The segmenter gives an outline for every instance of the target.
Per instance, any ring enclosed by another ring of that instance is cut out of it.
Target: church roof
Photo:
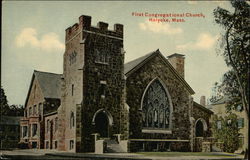
[[[213,114],[213,113],[214,112],[209,109],[201,105],[194,101],[193,104],[193,106],[198,108],[208,113]]]
[[[61,78],[62,74],[58,74],[46,72],[36,71],[35,69],[34,74],[38,81],[42,90],[43,94],[45,98],[56,98],[60,99],[61,95]]]
[[[141,67],[154,57],[158,55],[165,63],[170,69],[173,72],[177,79],[179,79],[184,85],[190,93],[190,94],[194,94],[195,93],[194,91],[188,84],[184,79],[173,67],[169,62],[161,53],[159,50],[160,49],[158,49],[154,51],[149,53],[144,56],[138,58],[125,64],[124,67],[124,73],[126,76],[127,77],[132,73]],[[181,57],[181,54],[177,54],[180,55]]]
[[[54,73],[45,72],[34,70],[34,71],[30,85],[27,97],[25,103],[25,107],[28,101],[29,95],[31,91],[32,86],[35,78],[36,78],[39,84],[43,94],[44,98],[53,99],[60,99],[61,97],[61,78],[62,74],[58,74]]]
[[[124,74],[125,74],[132,70],[133,69],[142,62],[149,57],[153,55],[152,54],[156,51],[152,51],[154,52],[151,52],[143,56],[129,62],[125,64],[124,65]]]

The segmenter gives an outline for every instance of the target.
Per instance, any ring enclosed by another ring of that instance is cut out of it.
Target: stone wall
[[[194,103],[193,110],[193,116],[195,120],[195,122],[200,119],[204,119],[206,121],[207,127],[207,131],[204,132],[204,137],[208,137],[212,136],[211,126],[210,121],[212,114],[212,112],[205,108],[206,107],[200,106],[199,104],[195,103],[197,104]],[[198,105],[199,105],[198,107],[197,105]]]
[[[130,128],[129,127],[130,133],[129,138],[132,139],[179,139],[188,140],[190,133],[190,124],[188,112],[189,106],[189,100],[190,94],[183,84],[176,77],[169,67],[165,63],[159,54],[153,58],[136,71],[128,76],[126,81],[127,97],[126,101],[130,108],[129,120]],[[166,86],[170,95],[172,102],[173,106],[172,119],[172,133],[167,134],[161,133],[142,133],[142,117],[140,109],[141,105],[141,100],[144,92],[148,84],[157,76]],[[179,142],[178,145],[185,145],[189,151],[189,145]],[[138,149],[133,149],[134,144],[130,144],[131,151],[135,151]],[[173,143],[172,147],[175,148],[183,148],[178,146]]]
[[[113,31],[108,30],[108,24],[103,22],[98,22],[98,28],[94,27],[89,27],[89,31],[84,31],[85,56],[84,63],[83,90],[82,127],[82,146],[84,146],[83,151],[85,152],[94,151],[93,145],[93,141],[90,135],[97,132],[95,124],[93,124],[93,119],[95,114],[98,110],[103,109],[110,114],[113,120],[113,124],[110,126],[109,124],[108,132],[110,138],[114,134],[122,134],[122,139],[127,139],[128,135],[128,122],[126,117],[128,113],[123,112],[124,108],[124,87],[125,83],[124,76],[124,55],[122,51],[123,45],[123,26],[119,24],[116,24]],[[99,53],[106,57],[103,59],[99,59],[98,56]]]

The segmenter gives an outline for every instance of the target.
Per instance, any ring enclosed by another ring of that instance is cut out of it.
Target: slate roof
[[[152,51],[154,52],[151,52],[143,56],[129,62],[125,64],[124,65],[124,74],[128,73],[130,71],[136,67],[138,65],[149,57],[154,53],[157,51]]]
[[[213,113],[214,112],[209,109],[205,107],[194,101],[193,104],[193,106],[198,108],[208,113],[213,114]]]
[[[124,65],[124,74],[128,77],[130,73],[131,73],[136,70],[142,66],[148,61],[152,58],[157,55],[161,58],[174,74],[176,77],[178,79],[183,83],[191,94],[194,94],[195,92],[193,90],[184,79],[184,78],[180,76],[180,75],[173,67],[168,61],[161,53],[159,50],[160,49],[158,49],[154,51],[149,53],[144,56],[140,57],[125,64]],[[183,56],[185,55],[178,54],[179,56]],[[178,53],[174,53],[176,54]]]
[[[56,99],[60,99],[61,97],[61,78],[62,74],[58,74],[54,73],[45,72],[34,70],[34,71],[30,85],[27,97],[26,96],[25,106],[26,106],[33,83],[33,82],[36,77],[41,88],[44,98]]]
[[[42,90],[45,99],[46,98],[55,98],[60,99],[61,97],[61,78],[62,74],[58,74],[46,72],[36,71],[35,69],[34,74],[38,81]]]

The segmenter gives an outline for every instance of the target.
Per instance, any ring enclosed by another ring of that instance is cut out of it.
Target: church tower
[[[115,23],[113,31],[108,29],[108,24],[103,22],[98,22],[97,26],[91,26],[91,16],[79,16],[79,22],[66,29],[65,50],[64,56],[62,86],[62,105],[58,111],[59,118],[61,122],[59,126],[61,133],[59,141],[59,150],[65,150],[75,152],[91,152],[95,151],[96,141],[100,139],[111,139],[112,137],[116,137],[120,140],[127,140],[128,134],[128,110],[124,107],[125,101],[124,57],[123,42],[123,25]]]

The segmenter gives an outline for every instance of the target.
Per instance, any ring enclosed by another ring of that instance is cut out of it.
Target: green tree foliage
[[[223,55],[227,65],[233,69],[224,75],[224,82],[223,86],[228,88],[227,92],[234,96],[234,94],[239,95],[240,99],[248,118],[249,118],[249,82],[250,52],[250,18],[249,20],[250,14],[250,6],[246,1],[242,0],[231,0],[231,4],[234,9],[232,13],[224,8],[217,7],[214,11],[215,22],[221,26],[225,29],[225,33],[223,33],[223,37],[221,41],[221,46],[223,50]],[[227,85],[233,84],[231,88]],[[233,76],[233,78],[230,77]]]
[[[221,83],[216,82],[214,85],[213,90],[214,93],[210,99],[210,102],[215,103],[222,98],[226,98],[226,105],[227,111],[234,110],[236,110],[238,106],[238,105],[242,105],[241,92],[240,94],[239,88],[239,84],[237,80],[236,75],[233,70],[230,70],[223,75]]]
[[[9,106],[8,104],[7,97],[5,94],[4,90],[1,86],[1,91],[0,100],[1,108],[0,113],[1,115],[10,116],[23,116],[24,112],[24,108],[23,105],[14,105],[14,104]]]
[[[229,114],[229,115],[223,118],[224,117],[213,116],[213,120],[212,127],[213,134],[215,138],[224,143],[224,151],[227,152],[233,153],[234,152],[239,148],[239,137],[238,139],[239,134],[239,130],[237,124],[237,115],[233,114]],[[217,124],[220,123],[221,123],[221,125]]]
[[[232,68],[232,72],[235,77],[235,82],[237,82],[238,88],[231,93],[232,95],[236,92],[240,92],[240,97],[246,116],[249,121],[249,90],[250,84],[249,86],[250,80],[249,76],[250,74],[250,17],[250,6],[248,2],[244,0],[231,0],[231,4],[233,8],[233,13],[227,10],[219,7],[217,7],[214,11],[215,22],[224,28],[225,32],[222,39],[221,43],[221,47],[223,50],[223,55],[227,65]],[[245,152],[245,158],[248,158],[248,146]],[[245,139],[248,141],[248,131]],[[247,122],[246,127],[249,128]],[[234,83],[233,81],[230,83]]]
[[[5,94],[4,90],[1,85],[1,88],[0,95],[1,93],[0,98],[0,103],[1,107],[0,105],[1,109],[1,112],[0,110],[1,115],[8,115],[6,114],[10,112],[10,109],[8,103],[7,98]]]

